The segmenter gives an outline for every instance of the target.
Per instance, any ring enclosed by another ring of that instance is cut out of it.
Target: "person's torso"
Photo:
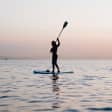
[[[52,53],[53,55],[57,55],[57,46],[53,46],[52,49]]]

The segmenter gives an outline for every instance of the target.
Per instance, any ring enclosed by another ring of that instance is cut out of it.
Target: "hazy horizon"
[[[112,5],[111,7],[112,1],[110,0],[55,0],[4,0],[0,0],[0,57],[4,57],[25,58],[35,58],[40,59],[40,58],[44,59],[45,58],[49,59],[50,58],[50,54],[49,50],[51,46],[51,41],[56,39],[57,36],[60,31],[65,20],[66,20],[70,23],[68,25],[65,29],[63,33],[60,38],[61,44],[60,48],[58,53],[60,58],[65,59],[65,58],[70,59],[112,59],[112,51],[111,53],[112,45]]]

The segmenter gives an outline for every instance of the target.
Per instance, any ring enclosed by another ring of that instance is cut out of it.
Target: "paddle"
[[[68,23],[69,22],[65,21],[61,30],[57,38],[58,38],[58,40],[61,35],[64,29],[68,24]]]

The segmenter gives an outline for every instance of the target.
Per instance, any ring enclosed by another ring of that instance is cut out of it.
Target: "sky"
[[[64,21],[68,21],[68,25],[64,30],[60,38],[61,44],[61,45],[58,52],[60,58],[67,58],[71,59],[82,58],[90,59],[88,58],[108,59],[112,58],[112,0],[0,0],[0,57],[5,57],[28,58],[34,58],[41,59],[45,58],[45,59],[50,57],[50,53],[49,51],[51,47],[51,42],[52,40],[56,40],[57,36],[61,29],[63,25]]]

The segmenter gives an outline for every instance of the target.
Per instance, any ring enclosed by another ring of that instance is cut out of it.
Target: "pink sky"
[[[112,1],[110,0],[67,0],[69,1],[61,0],[9,0],[2,0],[4,1],[0,1],[0,56],[13,57],[22,58],[20,57],[41,58],[48,58],[50,57],[49,50],[51,46],[50,42],[52,41],[50,40],[56,39],[56,38],[62,27],[64,20],[68,20],[69,24],[65,30],[60,38],[61,42],[61,45],[59,49],[59,53],[60,58],[108,58],[112,58],[112,51],[111,53],[112,45],[112,6],[111,8]]]

